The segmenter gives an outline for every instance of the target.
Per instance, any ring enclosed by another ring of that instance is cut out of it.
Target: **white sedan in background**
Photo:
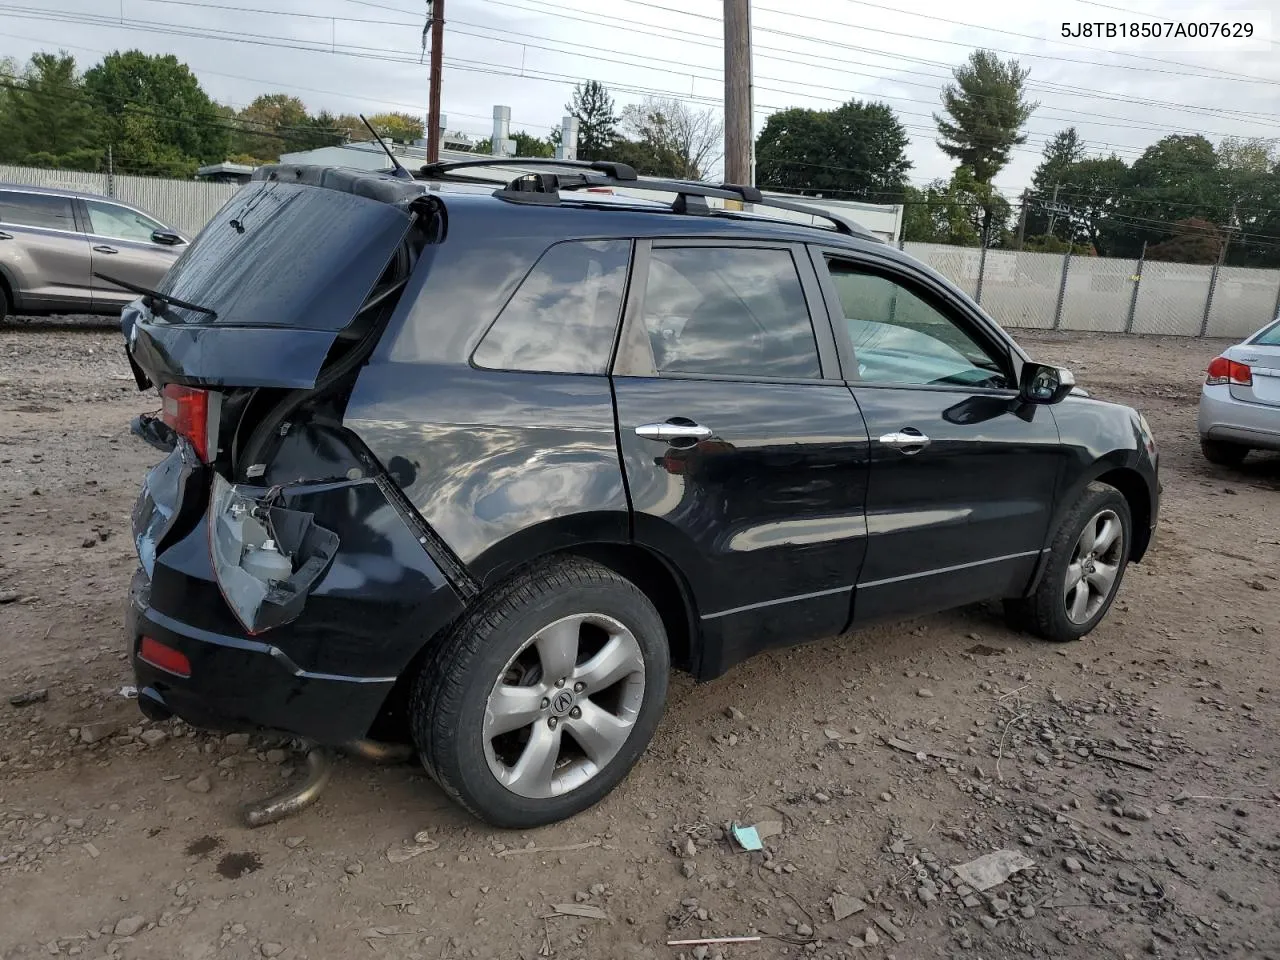
[[[1242,342],[1231,347],[1209,364],[1200,402],[1198,425],[1204,457],[1214,464],[1238,465],[1251,450],[1280,450],[1280,315],[1273,322]]]

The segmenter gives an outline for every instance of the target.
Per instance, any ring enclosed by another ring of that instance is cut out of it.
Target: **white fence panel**
[[[105,174],[64,170],[52,170],[19,166],[0,165],[0,182],[62,189],[102,194],[107,193],[107,178]]]
[[[1280,306],[1280,271],[1227,266],[1220,269],[1212,300],[1207,331],[1207,336],[1242,338],[1274,319]]]
[[[1213,266],[1147,261],[1143,264],[1137,300],[1130,332],[1134,333],[1197,336],[1202,325]]]
[[[911,242],[904,245],[905,252],[926,264],[971,296],[976,293],[978,273],[981,260],[981,249],[934,244]]]
[[[1050,329],[1053,325],[1061,282],[1064,257],[1059,254],[989,250],[984,270],[980,304],[984,310],[1004,327]]]
[[[1124,332],[1132,296],[1136,261],[1073,256],[1069,268],[1060,327],[1065,330],[1108,332]]]

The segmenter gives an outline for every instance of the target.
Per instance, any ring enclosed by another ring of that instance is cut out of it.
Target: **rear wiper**
[[[191,303],[150,289],[139,285],[98,272],[94,272],[93,276],[100,279],[117,285],[132,292],[142,295],[149,309],[155,312],[155,302],[172,305],[207,315],[213,319],[217,319],[217,314],[214,310]]]

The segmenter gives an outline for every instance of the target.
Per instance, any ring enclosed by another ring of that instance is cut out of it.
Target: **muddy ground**
[[[1250,458],[1241,469],[1214,468],[1200,458],[1194,429],[1199,380],[1221,342],[1085,335],[1022,337],[1035,355],[1069,364],[1089,391],[1142,408],[1160,440],[1165,494],[1161,527],[1148,561],[1130,570],[1112,616],[1085,642],[1057,648],[1008,632],[992,608],[968,609],[762,656],[705,687],[678,679],[656,740],[634,773],[603,804],[567,823],[523,834],[492,832],[460,812],[413,765],[385,768],[343,759],[322,802],[296,818],[252,832],[239,825],[236,808],[299,774],[301,757],[286,743],[210,736],[174,723],[146,724],[120,689],[128,683],[121,613],[134,559],[128,516],[140,478],[158,454],[127,434],[129,418],[158,404],[135,391],[113,327],[0,325],[0,706],[0,957],[331,958],[964,957],[1280,957],[1280,650],[1280,457]],[[1035,865],[983,893],[967,888],[949,868],[1001,848],[1019,852]],[[775,825],[762,854],[733,853],[721,836],[726,821]],[[666,946],[667,939],[759,935],[762,941],[703,950]],[[597,908],[602,919],[558,915],[556,905]],[[42,692],[47,698],[16,707],[9,696]]]

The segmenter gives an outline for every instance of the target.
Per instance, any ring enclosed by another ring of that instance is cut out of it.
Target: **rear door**
[[[21,306],[27,309],[87,309],[91,306],[89,244],[76,222],[73,199],[62,195],[4,189],[0,191],[0,263],[15,287]]]
[[[839,633],[848,623],[851,592],[864,554],[867,434],[855,400],[840,380],[829,321],[805,248],[782,244],[673,240],[639,242],[613,381],[621,449],[633,515],[634,539],[679,567],[690,586],[705,636],[697,672],[711,677],[760,648]]]
[[[1008,343],[980,313],[927,274],[893,261],[841,251],[815,252],[815,263],[837,317],[836,334],[852,390],[865,418],[870,440],[870,467],[867,503],[868,546],[853,609],[857,621],[921,614],[994,597],[1016,595],[1026,587],[1044,546],[1065,454],[1051,409],[1018,401],[1016,360]]]
[[[167,229],[157,221],[127,206],[100,200],[86,198],[80,201],[86,223],[92,258],[92,283],[94,307],[106,310],[117,309],[137,298],[137,294],[95,276],[99,273],[155,290],[170,267],[185,248],[185,244],[171,245],[158,243],[151,238],[154,232]]]

